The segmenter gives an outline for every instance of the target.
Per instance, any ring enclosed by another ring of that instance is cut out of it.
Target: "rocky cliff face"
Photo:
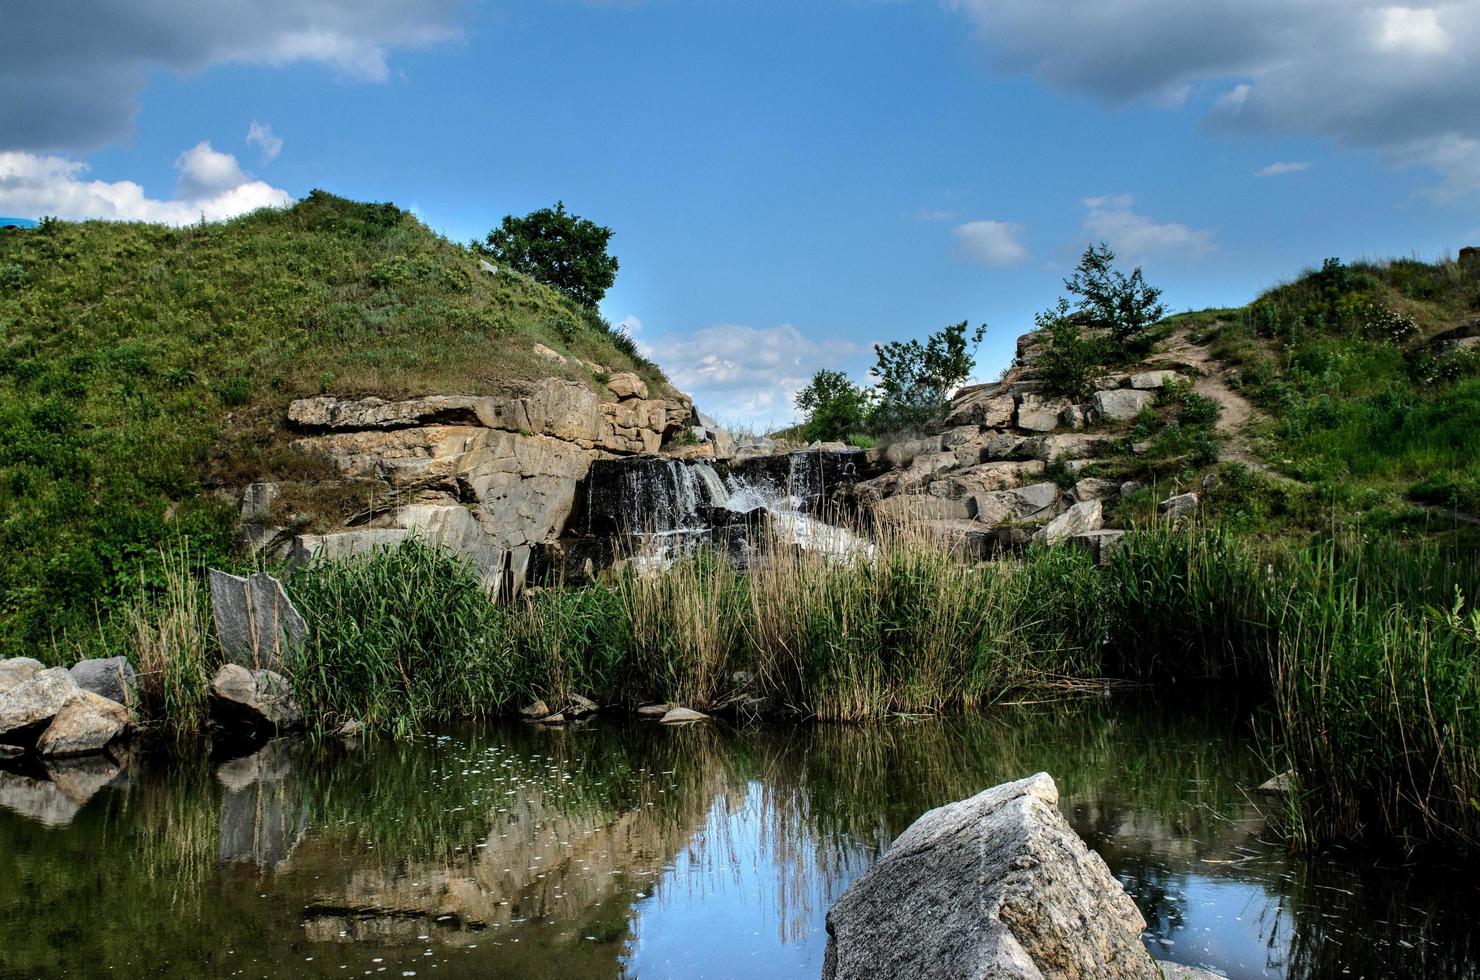
[[[611,375],[603,395],[582,384],[553,378],[524,385],[507,396],[440,395],[397,401],[320,396],[292,402],[287,421],[300,434],[292,448],[328,462],[343,480],[374,486],[379,503],[324,533],[297,533],[273,505],[286,488],[275,484],[253,484],[240,495],[249,541],[303,558],[319,553],[330,558],[363,552],[418,534],[469,558],[485,571],[490,588],[517,591],[527,576],[532,548],[561,535],[575,501],[577,487],[595,459],[657,452],[692,425],[694,408],[687,397],[649,398],[647,386],[633,374]]]
[[[931,431],[887,442],[870,453],[870,463],[884,472],[857,485],[857,497],[880,521],[912,523],[975,557],[988,558],[1022,546],[1035,538],[1049,542],[1070,541],[1101,555],[1115,546],[1121,532],[1103,529],[1103,504],[1122,492],[1122,483],[1095,477],[1093,467],[1117,451],[1131,422],[1145,409],[1156,406],[1165,385],[1190,380],[1182,371],[1147,364],[1143,370],[1110,374],[1097,379],[1094,396],[1083,402],[1046,393],[1034,364],[1044,338],[1032,332],[1019,339],[1016,363],[999,382],[963,388],[952,400],[945,420]]]

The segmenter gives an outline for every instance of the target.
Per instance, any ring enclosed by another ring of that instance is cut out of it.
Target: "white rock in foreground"
[[[1057,788],[1049,775],[1042,773],[925,813],[897,839],[881,860],[851,886],[826,917],[828,940],[823,971],[824,980],[909,977],[996,978],[1090,980],[1158,980],[1162,974],[1140,940],[1145,920],[1103,861],[1080,840],[1057,810]]]

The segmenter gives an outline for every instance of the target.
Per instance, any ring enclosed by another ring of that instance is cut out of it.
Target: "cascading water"
[[[716,539],[744,549],[751,547],[745,529],[763,513],[774,532],[785,542],[841,554],[868,547],[866,541],[815,516],[834,488],[857,478],[858,454],[803,451],[729,463],[649,457],[597,461],[593,465],[585,493],[585,531],[588,535],[632,537],[668,556],[689,541]]]

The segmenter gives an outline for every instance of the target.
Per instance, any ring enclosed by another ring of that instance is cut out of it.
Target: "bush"
[[[607,252],[612,230],[566,211],[561,201],[555,207],[536,210],[522,217],[506,215],[498,228],[488,233],[481,250],[498,261],[540,282],[558,289],[582,306],[594,309],[614,282],[619,264],[617,258]]]
[[[877,379],[878,401],[870,419],[874,431],[894,431],[915,427],[940,417],[950,393],[970,376],[975,364],[974,354],[986,330],[984,323],[968,336],[968,321],[964,320],[929,336],[923,345],[917,339],[874,346],[877,362],[870,372]]]
[[[1160,301],[1161,290],[1145,283],[1140,266],[1128,276],[1112,266],[1116,254],[1105,244],[1087,246],[1073,275],[1064,281],[1065,289],[1079,297],[1076,309],[1087,317],[1091,326],[1108,331],[1117,352],[1127,354],[1144,352],[1149,347],[1147,329],[1165,316],[1166,308]]]
[[[805,421],[801,428],[801,436],[806,441],[833,441],[842,440],[864,428],[868,421],[871,404],[870,394],[853,383],[843,372],[824,369],[818,371],[807,386],[797,393],[795,400],[796,407],[804,413]]]
[[[1086,336],[1071,312],[1067,301],[1061,298],[1056,307],[1035,316],[1036,328],[1047,333],[1048,341],[1036,360],[1039,373],[1048,392],[1076,399],[1088,398],[1093,392],[1095,376],[1106,359],[1105,345],[1100,340]]]

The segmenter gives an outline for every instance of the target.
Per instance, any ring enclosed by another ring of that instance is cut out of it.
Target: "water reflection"
[[[1466,878],[1429,869],[1378,869],[1361,860],[1290,861],[1266,839],[1264,823],[1244,791],[1263,777],[1237,716],[1222,707],[1169,713],[1155,707],[1080,705],[998,710],[980,717],[871,727],[664,728],[612,721],[563,730],[517,725],[449,732],[410,743],[345,746],[278,740],[245,757],[218,762],[142,757],[126,768],[99,761],[72,770],[0,772],[0,977],[52,974],[250,975],[619,976],[818,976],[825,939],[822,916],[838,895],[925,809],[1040,769],[1055,774],[1069,819],[1124,883],[1148,919],[1148,944],[1162,957],[1219,968],[1230,976],[1475,976],[1473,928],[1466,915],[1480,896]]]

